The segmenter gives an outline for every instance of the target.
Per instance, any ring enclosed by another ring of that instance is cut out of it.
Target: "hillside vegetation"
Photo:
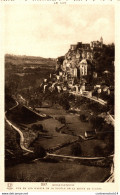
[[[50,74],[54,72],[56,62],[55,59],[38,57],[26,56],[7,55],[9,54],[5,55],[5,85],[8,92],[9,89],[10,94],[14,95],[15,94],[19,93],[22,91],[27,90],[31,88],[35,88],[40,86],[40,85],[43,81],[44,78],[48,78]]]

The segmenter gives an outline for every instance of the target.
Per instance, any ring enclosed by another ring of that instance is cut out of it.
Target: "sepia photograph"
[[[115,81],[115,14],[113,5],[77,5],[73,4],[69,5],[42,5],[28,4],[24,5],[20,4],[5,4],[4,9],[4,61],[5,81],[4,85],[5,93],[5,107],[4,148],[5,152],[4,165],[5,173],[4,182],[63,182],[67,183],[72,182],[93,182],[102,183],[108,182],[115,183],[114,175],[115,135],[114,131],[115,127],[115,117],[114,113],[115,109],[114,97]]]

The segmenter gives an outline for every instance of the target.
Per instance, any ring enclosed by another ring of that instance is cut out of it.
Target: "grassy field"
[[[68,129],[73,131],[75,135],[79,136],[80,135],[84,136],[85,135],[85,131],[87,131],[92,130],[92,126],[91,124],[86,122],[82,122],[79,118],[80,117],[76,114],[73,114],[69,113],[62,109],[46,108],[40,108],[39,110],[46,114],[50,115],[54,117],[57,117],[64,116],[67,124]]]
[[[38,108],[38,110],[44,113],[54,117],[57,116],[62,115],[66,115],[66,111],[63,109],[61,108],[63,107],[51,108],[53,107],[49,108]]]
[[[57,147],[58,145],[62,145],[66,143],[68,143],[77,139],[77,137],[75,136],[64,134],[62,134],[56,131],[56,128],[60,128],[64,125],[59,122],[59,121],[52,118],[51,119],[47,119],[36,123],[37,124],[39,123],[43,125],[43,129],[47,131],[46,135],[49,135],[50,137],[51,138],[41,137],[35,142],[40,143],[41,146],[47,150],[53,148]]]
[[[6,170],[5,177],[6,178],[5,181],[7,182],[11,181],[12,182],[56,182],[102,182],[105,178],[109,176],[109,173],[110,169],[108,168],[103,168],[91,166],[86,166],[78,164],[72,163],[61,162],[57,163],[43,162],[37,161],[37,162],[29,164],[20,164],[13,167],[11,167]]]
[[[20,129],[23,133],[26,141],[26,146],[29,146],[35,139],[35,144],[39,143],[44,148],[47,150],[53,148],[54,148],[60,145],[65,145],[63,144],[68,143],[77,139],[77,137],[70,135],[58,133],[56,130],[57,127],[58,129],[63,127],[63,124],[54,118],[44,119],[41,117],[40,117],[23,106],[18,106],[13,110],[9,112],[7,116],[9,120],[15,123]],[[32,128],[33,125],[41,125],[43,126],[44,134],[39,130],[36,134]],[[39,132],[39,138],[36,140],[38,134]],[[64,112],[64,110],[60,111],[63,112]],[[55,113],[55,110],[54,111]]]
[[[80,142],[76,142],[79,143],[81,147],[81,151],[82,151],[80,155],[81,156],[89,157],[93,157],[96,156],[96,154],[95,150],[96,146],[99,146],[103,152],[105,150],[103,149],[107,146],[106,145],[103,140],[97,140],[94,139],[85,141]],[[60,149],[55,152],[56,154],[69,155],[67,156],[71,155],[74,156],[72,153],[72,148],[73,144],[68,146],[67,146]],[[100,156],[102,155],[97,155],[99,156]]]

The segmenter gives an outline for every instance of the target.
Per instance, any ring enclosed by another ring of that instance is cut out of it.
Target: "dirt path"
[[[21,149],[27,152],[29,152],[33,153],[33,151],[28,149],[24,146],[24,137],[22,132],[19,128],[14,125],[8,120],[6,116],[7,112],[6,110],[5,115],[5,120],[8,124],[8,125],[18,132],[20,136],[20,145]],[[20,104],[16,101],[16,105],[9,109],[9,110],[13,110],[15,108]]]
[[[60,155],[47,153],[48,158],[49,156],[52,157],[57,157],[64,158],[73,159],[77,159],[80,160],[78,159],[83,160],[99,160],[112,157],[112,159],[114,155],[112,155],[105,157],[82,157],[70,156]]]

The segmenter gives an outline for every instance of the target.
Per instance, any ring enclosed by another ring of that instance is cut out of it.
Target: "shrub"
[[[107,149],[107,153],[109,153],[113,152],[114,148],[114,134],[112,133],[108,133],[110,134],[106,134],[105,139],[104,137],[105,143],[107,144],[106,151]]]
[[[70,107],[68,99],[69,95],[68,93],[64,93],[60,95],[59,99],[59,103],[65,110],[69,110]]]
[[[90,121],[92,124],[94,129],[100,130],[100,132],[102,128],[103,130],[104,123],[105,125],[104,118],[100,117],[91,117]]]
[[[44,148],[38,143],[36,145],[35,143],[34,149],[34,153],[35,157],[37,157],[42,158],[46,156],[46,152]]]
[[[63,124],[67,123],[66,122],[66,120],[64,116],[62,116],[57,119]]]
[[[56,132],[60,132],[59,128],[57,127],[55,128]]]
[[[95,156],[103,156],[104,154],[104,153],[101,147],[97,145],[97,146],[94,147]]]
[[[83,122],[87,122],[87,118],[86,115],[82,114],[80,116],[80,120]]]
[[[71,150],[72,155],[76,156],[80,156],[82,154],[81,145],[78,143],[76,143],[72,145]]]
[[[114,130],[114,129],[113,125],[105,123],[104,126],[104,131],[107,132],[108,131],[113,132]]]

